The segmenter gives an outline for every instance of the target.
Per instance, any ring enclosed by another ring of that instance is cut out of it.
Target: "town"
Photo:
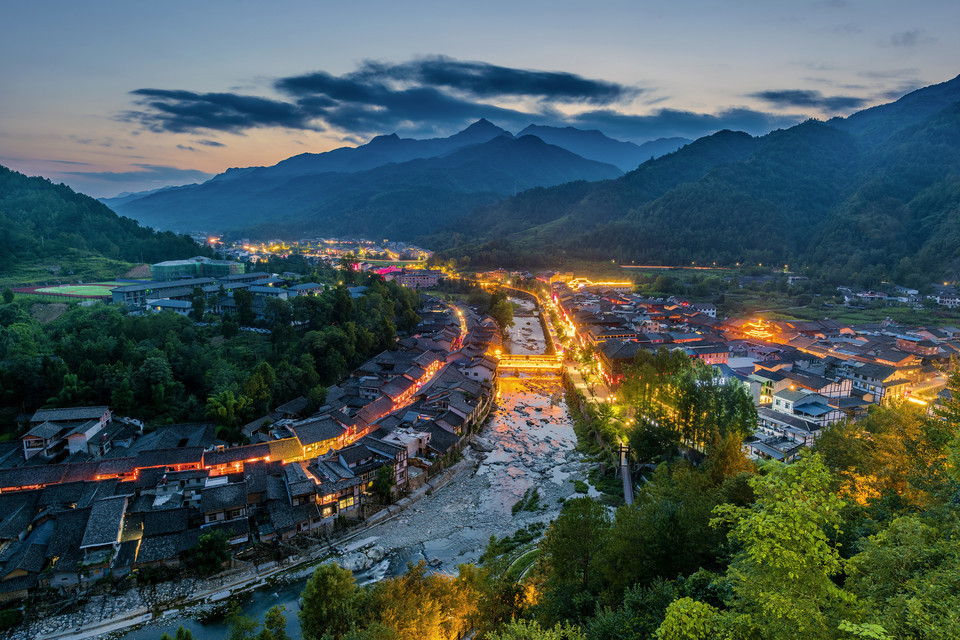
[[[945,374],[960,348],[960,328],[906,327],[890,322],[845,325],[834,321],[786,322],[746,318],[717,318],[717,306],[676,297],[650,298],[634,293],[632,281],[597,282],[556,272],[537,273],[478,273],[472,286],[501,287],[504,280],[527,283],[513,293],[543,303],[542,321],[550,344],[544,357],[505,353],[500,326],[461,303],[451,304],[423,294],[417,329],[328,389],[323,405],[307,413],[308,399],[299,397],[242,426],[245,445],[233,446],[217,438],[213,423],[164,425],[147,432],[140,420],[117,415],[109,406],[40,409],[31,415],[17,446],[5,448],[0,464],[3,564],[0,592],[6,601],[25,597],[37,588],[75,588],[108,576],[116,580],[137,569],[180,566],[203,535],[222,530],[235,550],[256,542],[277,544],[301,534],[343,526],[370,516],[372,511],[415,489],[449,465],[487,418],[498,390],[498,371],[559,374],[564,357],[570,380],[595,401],[617,403],[618,386],[640,351],[677,350],[713,368],[717,376],[743,385],[756,405],[758,424],[743,446],[750,457],[792,460],[830,424],[864,415],[870,406],[904,401],[932,407],[950,395]],[[264,319],[270,298],[284,300],[321,293],[328,285],[296,280],[296,274],[246,273],[241,263],[198,258],[154,264],[152,281],[112,288],[112,301],[130,313],[194,314],[197,295],[214,301],[207,313],[236,314],[241,303],[255,323]],[[350,263],[407,287],[426,291],[449,279],[441,272]],[[365,286],[348,288],[353,298],[363,297]]]
[[[414,490],[447,465],[468,436],[481,425],[490,408],[496,383],[495,351],[500,349],[500,333],[491,319],[426,298],[417,330],[389,350],[367,361],[340,384],[329,388],[325,405],[305,416],[306,399],[299,397],[242,428],[251,444],[230,447],[215,437],[213,423],[162,426],[145,435],[140,421],[114,415],[109,406],[42,409],[34,413],[16,451],[6,451],[0,471],[0,501],[3,505],[4,576],[0,584],[5,599],[22,598],[35,587],[71,587],[111,575],[116,578],[141,567],[177,567],[204,532],[227,531],[231,546],[240,547],[255,539],[261,542],[281,541],[360,516],[383,468],[389,471],[384,485],[388,493]],[[143,291],[136,285],[118,291],[125,302]],[[137,298],[148,309],[158,309],[142,297]],[[234,278],[228,286],[247,284]],[[191,292],[196,282],[186,281]]]

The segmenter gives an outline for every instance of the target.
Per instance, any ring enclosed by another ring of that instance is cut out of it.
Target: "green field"
[[[36,289],[36,293],[46,293],[61,294],[77,296],[109,296],[111,289],[122,285],[119,283],[111,282],[77,285],[70,285],[46,287]]]

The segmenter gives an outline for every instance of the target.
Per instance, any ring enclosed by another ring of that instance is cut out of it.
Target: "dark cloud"
[[[285,98],[266,98],[227,93],[202,93],[144,88],[133,92],[140,108],[122,116],[153,131],[178,133],[209,130],[239,133],[253,127],[283,127],[291,129],[332,129],[346,142],[355,144],[374,135],[393,131],[412,137],[445,136],[483,117],[513,132],[532,123],[555,126],[585,126],[601,129],[609,135],[640,142],[663,136],[697,137],[727,128],[760,134],[801,121],[805,116],[777,116],[747,109],[732,109],[711,115],[664,109],[642,116],[622,114],[621,109],[641,101],[648,106],[665,99],[641,89],[567,73],[508,68],[481,62],[460,61],[445,57],[433,56],[398,64],[370,61],[362,62],[355,71],[340,75],[319,71],[276,79],[272,87]],[[817,96],[818,104],[849,105],[854,98]],[[588,111],[572,117],[559,106],[588,107]],[[503,99],[528,105],[510,108],[495,105]],[[790,106],[812,106],[799,101]]]
[[[84,162],[73,161],[57,160],[43,160],[43,162],[47,162],[54,163],[70,165],[93,166],[92,163]]]
[[[929,35],[925,30],[919,29],[914,29],[901,32],[892,35],[887,44],[897,47],[912,48],[922,45],[929,44],[936,42],[936,38]]]
[[[96,197],[116,196],[120,191],[131,192],[150,190],[174,184],[180,185],[206,181],[213,175],[198,170],[184,169],[168,166],[148,164],[131,164],[132,171],[113,172],[91,171],[56,171],[51,173],[49,177],[64,182],[79,192]]]
[[[195,152],[199,151],[196,148],[191,146],[187,145],[178,144],[177,147],[178,149],[188,151]]]
[[[576,74],[509,68],[481,62],[460,61],[444,56],[432,56],[400,64],[392,64],[370,61],[365,62],[349,77],[369,82],[399,81],[425,86],[448,88],[477,97],[527,96],[556,100],[608,104],[637,94],[643,90],[610,82],[585,78]]]
[[[597,110],[578,115],[568,123],[581,128],[598,128],[611,137],[641,142],[660,137],[683,137],[694,139],[725,129],[744,131],[753,135],[762,135],[774,129],[788,127],[804,120],[805,116],[780,116],[743,108],[734,108],[714,114],[707,114],[669,109],[663,109],[649,115],[628,115],[609,110]]]
[[[881,70],[859,72],[857,75],[864,78],[881,80],[909,78],[915,78],[919,73],[919,69],[915,68],[905,68],[903,69]]]
[[[226,145],[220,142],[212,140],[206,139],[202,139],[196,140],[194,142],[201,145],[213,147],[225,147]]]
[[[135,183],[153,181],[168,183],[177,181],[190,182],[209,179],[212,175],[201,171],[189,169],[182,169],[170,166],[146,164],[132,164],[138,170],[123,172],[82,172],[76,171],[62,172],[62,175],[110,183]]]
[[[266,98],[225,93],[198,93],[179,90],[139,89],[131,92],[140,99],[136,102],[141,109],[128,111],[120,116],[121,120],[137,122],[151,131],[180,133],[213,130],[236,132],[258,127],[282,127],[294,129],[323,130],[296,104]]]
[[[810,108],[832,112],[854,109],[861,107],[867,103],[866,99],[853,96],[824,96],[821,92],[814,90],[795,90],[771,90],[748,94],[748,96],[762,100],[781,108]]]
[[[569,73],[516,69],[479,62],[467,62],[436,56],[399,64],[366,61],[355,71],[338,76],[321,71],[276,79],[274,87],[289,98],[283,100],[229,93],[201,93],[180,90],[140,89],[130,92],[137,97],[137,108],[120,115],[120,119],[138,123],[150,131],[180,133],[206,130],[238,132],[257,127],[322,130],[326,125],[347,134],[365,136],[399,129],[410,135],[441,133],[483,117],[497,120],[505,126],[526,123],[550,109],[546,106],[528,112],[498,107],[483,100],[499,98],[528,98],[545,103],[608,105],[638,95],[642,90],[605,81],[591,79]]]

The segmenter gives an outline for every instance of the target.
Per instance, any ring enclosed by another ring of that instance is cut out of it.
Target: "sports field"
[[[15,292],[55,296],[60,296],[84,298],[95,298],[110,297],[110,290],[123,284],[115,282],[103,282],[78,285],[69,285],[42,287],[33,287],[28,290],[24,289],[16,289]]]

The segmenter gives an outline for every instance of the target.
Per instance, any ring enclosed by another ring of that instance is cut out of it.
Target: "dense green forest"
[[[36,265],[53,265],[61,267],[59,277],[71,279],[70,271],[78,272],[84,258],[95,257],[130,263],[156,262],[202,255],[213,256],[210,247],[202,247],[189,238],[168,232],[159,233],[141,226],[134,220],[118,216],[103,204],[64,185],[56,185],[43,178],[27,176],[0,166],[0,226],[4,230],[0,245],[0,277],[24,274],[29,282],[31,273],[29,267]]]
[[[89,307],[74,306],[56,320],[44,325],[32,319],[24,302],[0,303],[0,414],[8,430],[18,413],[30,413],[43,406],[110,405],[120,414],[145,419],[155,424],[213,419],[221,425],[221,437],[233,442],[241,440],[238,426],[297,396],[304,395],[315,405],[322,403],[326,386],[336,383],[356,366],[381,350],[394,348],[397,332],[409,331],[417,325],[418,293],[371,275],[346,273],[338,275],[369,287],[361,298],[353,299],[345,286],[336,286],[317,296],[298,296],[292,300],[268,299],[264,322],[254,323],[249,297],[237,293],[238,314],[222,318],[203,313],[209,302],[198,296],[193,314],[206,321],[199,326],[194,319],[170,313],[127,315],[116,306],[100,304]],[[270,334],[241,331],[239,327],[258,324]]]
[[[589,497],[571,497],[540,540],[535,571],[524,581],[504,570],[514,547],[508,539],[491,541],[482,566],[460,565],[457,576],[429,575],[421,562],[404,575],[365,587],[355,586],[351,573],[332,564],[321,565],[306,586],[300,620],[306,640],[375,640],[454,639],[472,629],[480,640],[761,640],[948,639],[960,636],[960,401],[955,400],[932,416],[911,405],[873,409],[863,421],[829,426],[813,450],[791,464],[748,461],[738,446],[709,447],[705,461],[697,467],[682,458],[668,456],[642,484],[634,505],[612,509]],[[686,374],[666,358],[639,361],[633,375],[663,373],[653,391]],[[714,430],[739,432],[735,414]],[[960,374],[953,374],[951,386],[960,389]]]
[[[672,153],[645,163],[619,179],[596,183],[576,183],[529,191],[475,211],[425,241],[442,250],[437,259],[453,259],[474,266],[539,266],[574,258],[644,264],[789,264],[835,283],[874,285],[887,280],[913,286],[960,277],[960,80],[918,90],[895,103],[827,122],[811,121],[757,138],[723,130]]]

